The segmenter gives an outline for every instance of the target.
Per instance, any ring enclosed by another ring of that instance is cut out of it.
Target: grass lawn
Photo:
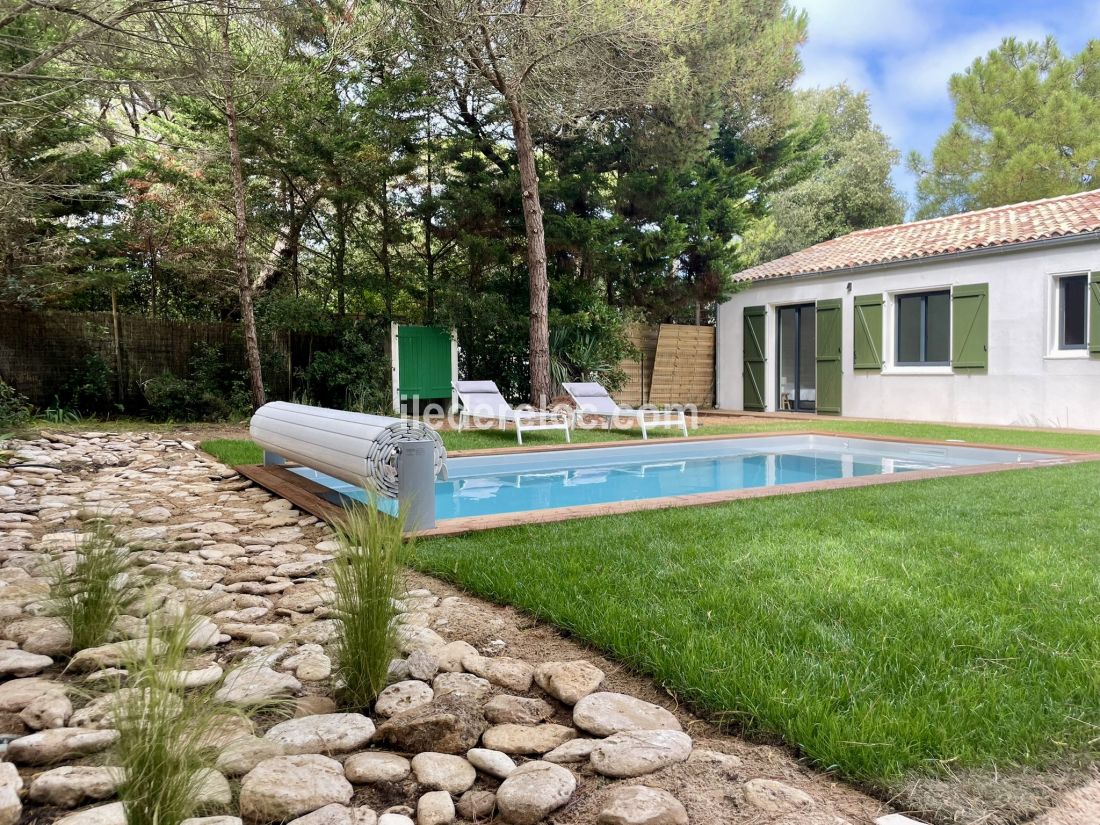
[[[1080,465],[739,501],[713,507],[673,509],[501,530],[423,542],[417,548],[416,565],[489,598],[521,607],[617,655],[705,712],[746,732],[782,738],[822,767],[890,793],[920,775],[1063,765],[1100,755],[1100,464]],[[1100,436],[941,426],[822,421],[817,428],[848,432],[1100,451]],[[444,434],[450,449],[514,445],[514,437],[485,432]],[[812,429],[816,421],[705,428],[707,433]],[[238,447],[216,442],[202,445],[226,461],[257,460]]]

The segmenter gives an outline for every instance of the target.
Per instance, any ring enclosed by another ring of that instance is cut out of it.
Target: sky
[[[1004,36],[1038,40],[1053,33],[1064,53],[1077,53],[1091,36],[1100,38],[1100,0],[792,0],[792,5],[804,8],[809,16],[808,38],[802,52],[804,72],[797,85],[803,89],[843,83],[869,94],[873,117],[902,153],[903,162],[893,175],[898,186],[912,201],[915,183],[903,160],[912,149],[928,156],[937,139],[952,123],[953,109],[947,88],[948,79],[997,46]]]

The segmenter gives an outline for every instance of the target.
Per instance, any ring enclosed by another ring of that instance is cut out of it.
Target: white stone
[[[352,809],[345,805],[332,803],[291,821],[286,825],[352,825],[353,821]]]
[[[396,629],[396,639],[399,650],[404,653],[409,654],[417,650],[424,650],[436,652],[446,644],[444,639],[436,633],[428,628],[403,625]]]
[[[509,754],[544,754],[577,737],[577,731],[571,727],[552,723],[543,723],[536,725],[505,724],[492,726],[485,731],[482,737],[482,741],[485,747]]]
[[[522,693],[530,690],[534,675],[534,668],[522,660],[510,657],[486,657],[478,655],[467,655],[462,661],[465,670],[487,680],[491,683],[512,691]]]
[[[243,666],[227,674],[222,686],[215,695],[218,700],[229,703],[244,706],[262,704],[272,699],[293,693],[301,689],[301,684],[293,675],[277,672],[267,666],[255,667]]]
[[[578,738],[564,743],[546,754],[542,757],[544,761],[562,764],[567,763],[585,762],[589,760],[591,753],[602,740],[598,739]]]
[[[63,766],[37,774],[32,778],[28,794],[30,800],[42,804],[46,804],[64,808],[72,808],[91,802],[100,801],[114,796],[122,778],[122,773],[118,768],[85,766]]]
[[[536,668],[534,676],[535,682],[548,694],[568,705],[574,705],[581,699],[597,690],[602,683],[605,676],[603,671],[584,659],[566,662],[549,662],[541,664]]]
[[[412,678],[426,682],[430,682],[440,670],[439,659],[434,653],[424,650],[417,650],[408,655],[406,662],[409,674]]]
[[[127,706],[136,709],[147,707],[150,702],[147,693],[144,699],[139,693],[137,688],[123,688],[115,692],[98,697],[79,710],[75,711],[70,718],[70,727],[105,729],[113,727],[115,715],[121,707],[125,713]],[[175,695],[165,694],[162,698],[164,711],[174,716],[179,714],[183,707],[182,701]]]
[[[578,701],[574,708],[573,721],[578,728],[598,736],[607,736],[624,731],[643,730],[682,730],[681,725],[674,715],[660,706],[621,693],[601,692],[587,695]]]
[[[449,672],[461,672],[463,668],[463,659],[467,656],[478,656],[478,650],[465,641],[453,641],[436,650],[432,651],[436,657],[440,671]]]
[[[476,780],[476,769],[467,760],[459,756],[437,753],[426,752],[415,755],[411,761],[412,770],[419,784],[434,790],[442,790],[452,793],[459,794],[470,788]]]
[[[245,736],[227,744],[217,757],[215,768],[231,778],[245,775],[263,761],[287,754],[281,743],[253,736]]]
[[[130,660],[144,657],[149,653],[155,656],[163,655],[168,646],[163,640],[154,638],[121,641],[82,650],[75,654],[69,662],[69,669],[78,672],[84,672],[124,666]]]
[[[435,791],[422,795],[417,804],[417,825],[449,825],[455,820],[455,807],[450,794],[444,791]]]
[[[120,801],[80,811],[61,818],[55,821],[52,825],[127,825],[127,819],[123,805]]]
[[[775,780],[756,778],[746,782],[743,787],[746,800],[755,807],[761,810],[769,812],[784,812],[807,809],[813,807],[814,801],[808,794],[796,788]]]
[[[349,756],[344,763],[345,775],[348,780],[358,784],[380,782],[397,782],[406,778],[411,773],[411,765],[408,759],[397,754],[374,751],[367,751]]]
[[[4,676],[27,677],[32,676],[51,666],[53,662],[52,657],[27,652],[19,649],[0,650],[0,675]]]
[[[227,778],[218,771],[208,768],[203,768],[195,774],[195,799],[197,803],[219,806],[226,806],[232,801],[232,792]]]
[[[23,782],[15,765],[9,762],[0,762],[0,825],[16,825],[21,817],[22,813],[22,805],[19,794],[23,786]]]
[[[374,735],[375,727],[370,719],[358,713],[334,713],[308,716],[282,722],[274,726],[266,733],[264,738],[282,745],[287,754],[324,754],[347,753],[365,746]]]
[[[688,815],[683,805],[673,796],[664,790],[642,786],[616,786],[609,792],[602,805],[597,820],[597,825],[688,825]]]
[[[387,813],[381,815],[378,820],[377,825],[416,825],[410,817],[400,814]]]
[[[61,693],[48,692],[40,695],[29,703],[19,714],[24,723],[33,730],[40,730],[64,727],[68,722],[73,712],[72,703],[66,695]]]
[[[0,684],[0,711],[7,712],[20,712],[34,701],[45,694],[64,695],[65,687],[60,683],[44,678],[32,677],[30,678],[16,679]]]
[[[534,825],[569,802],[576,788],[576,779],[569,770],[558,765],[542,761],[531,761],[520,766],[498,787],[496,800],[498,808],[504,820],[512,825]]]
[[[436,676],[432,684],[434,694],[436,698],[452,693],[475,699],[487,698],[491,694],[492,686],[488,681],[472,674],[453,672],[444,672]]]
[[[516,764],[512,758],[503,752],[486,748],[473,748],[468,751],[466,755],[467,760],[478,770],[498,779],[504,779],[516,769]]]
[[[138,512],[137,517],[142,521],[149,523],[159,523],[167,521],[172,517],[172,512],[168,508],[161,506],[155,506]]]
[[[15,740],[9,743],[6,755],[12,762],[30,765],[45,765],[68,760],[104,750],[117,740],[118,732],[114,730],[89,730],[81,728],[59,728],[40,731]]]
[[[239,801],[242,818],[267,822],[292,819],[333,803],[348,804],[355,792],[344,776],[343,767],[336,761],[322,755],[292,755],[279,757],[264,761],[246,775],[242,781]]]
[[[502,694],[493,697],[484,707],[486,719],[492,724],[537,724],[553,716],[554,708],[543,699],[520,697]]]
[[[601,742],[593,749],[590,759],[593,768],[602,775],[619,778],[641,776],[688,759],[691,751],[691,738],[681,731],[665,730],[638,730],[614,734]]]
[[[216,816],[190,818],[182,821],[179,825],[243,825],[243,820],[237,816],[220,815]]]
[[[419,680],[406,680],[387,686],[379,695],[375,703],[375,713],[384,717],[389,717],[418,706],[431,702],[435,695],[432,687]]]
[[[221,679],[224,674],[223,668],[215,662],[202,667],[197,667],[193,669],[176,671],[172,674],[165,674],[166,678],[173,679],[181,686],[186,688],[203,687],[215,684]]]

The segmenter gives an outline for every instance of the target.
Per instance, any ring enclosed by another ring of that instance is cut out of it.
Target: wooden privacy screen
[[[715,328],[711,326],[698,326],[663,324],[659,326],[632,325],[628,330],[629,337],[640,353],[640,360],[621,362],[620,367],[628,374],[628,383],[615,396],[617,403],[637,407],[644,403],[657,405],[676,404],[692,404],[701,408],[713,408],[715,397]]]
[[[628,375],[628,381],[620,391],[614,394],[615,400],[621,405],[639,407],[648,400],[653,371],[653,366],[657,348],[659,326],[634,324],[627,327],[627,335],[633,345],[639,352],[639,358],[635,360],[623,360],[618,366]]]

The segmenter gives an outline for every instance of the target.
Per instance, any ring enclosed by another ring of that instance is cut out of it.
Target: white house
[[[717,319],[717,407],[734,410],[793,411],[872,418],[1100,429],[1100,190],[852,233],[739,273],[745,288],[719,307]]]

